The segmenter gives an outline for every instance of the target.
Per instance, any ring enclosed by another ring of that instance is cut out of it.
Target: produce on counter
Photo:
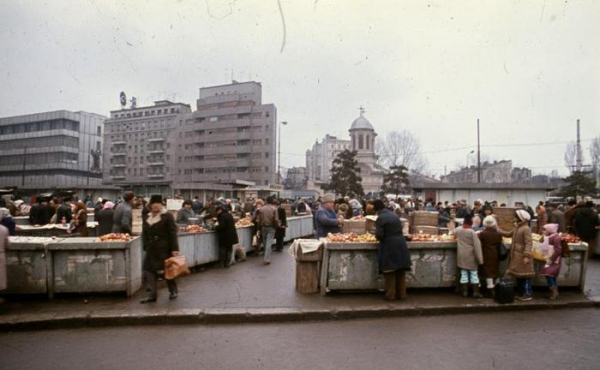
[[[344,233],[346,234],[339,233],[335,234],[329,233],[327,237],[327,241],[333,243],[376,243],[378,242],[374,235],[369,233],[358,235],[354,233]]]
[[[366,219],[365,217],[361,215],[362,216],[355,216],[351,218],[351,220],[356,221],[365,221]]]
[[[247,227],[254,226],[250,217],[245,217],[247,218],[240,219],[240,220],[236,222],[235,226],[238,227]]]
[[[186,227],[185,232],[192,233],[204,233],[208,232],[208,230],[198,225],[190,225]]]
[[[99,241],[107,242],[116,241],[120,241],[118,242],[124,241],[126,242],[131,240],[132,239],[130,235],[126,233],[125,234],[117,233],[110,233],[112,234],[108,234],[98,237]]]
[[[503,237],[502,240],[503,243],[506,244],[512,244],[512,238],[508,237]]]
[[[435,236],[427,234],[420,233],[418,234],[412,234],[411,237],[412,241],[421,241],[419,242],[428,241],[433,241],[435,240]]]
[[[570,244],[576,244],[581,242],[581,239],[578,237],[572,234],[566,233],[560,233],[561,238],[565,241]]]

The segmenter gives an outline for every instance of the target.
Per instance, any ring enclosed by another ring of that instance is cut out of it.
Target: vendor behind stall
[[[316,213],[315,218],[316,237],[319,238],[326,237],[328,233],[341,233],[344,220],[344,217],[338,217],[334,209],[335,194],[327,193],[322,198],[321,206]]]
[[[406,271],[411,270],[411,260],[406,241],[402,232],[402,225],[400,219],[392,212],[386,208],[382,200],[378,199],[373,202],[374,211],[377,213],[376,230],[376,237],[380,243],[378,252],[379,272],[383,274],[385,279],[385,300],[405,299],[407,295],[406,292]]]
[[[191,225],[190,219],[191,218],[195,218],[196,216],[192,208],[193,208],[193,204],[191,200],[185,200],[182,205],[182,208],[178,210],[176,223],[179,224]]]

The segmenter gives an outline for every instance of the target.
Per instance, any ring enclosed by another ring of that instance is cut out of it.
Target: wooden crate
[[[513,229],[514,225],[516,208],[509,208],[502,207],[498,208],[495,208],[494,211],[499,228],[505,231],[509,231]]]
[[[367,224],[366,220],[344,220],[343,229],[343,233],[353,233],[358,235],[362,235],[366,233],[367,231]]]
[[[412,225],[427,226],[437,227],[438,225],[439,213],[437,212],[420,211],[416,211],[412,213],[411,218],[412,218],[411,223]]]
[[[284,204],[280,206],[285,210],[287,218],[292,216],[291,205],[287,204]]]
[[[438,227],[428,226],[413,226],[413,232],[414,234],[418,234],[422,233],[423,234],[434,235],[438,235],[439,233],[439,229]]]
[[[400,219],[402,224],[403,235],[407,235],[410,234],[410,222],[407,220],[409,219],[402,218]]]
[[[300,247],[297,248],[296,259],[297,262],[313,262],[322,261],[323,257],[323,246],[321,245],[315,252],[307,253],[302,253],[302,248]]]

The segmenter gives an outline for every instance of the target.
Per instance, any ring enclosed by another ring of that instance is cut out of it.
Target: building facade
[[[174,144],[171,148],[174,162],[173,177],[176,189],[184,193],[197,189],[204,189],[207,184],[233,184],[237,182],[251,182],[258,186],[269,186],[276,183],[276,154],[277,112],[274,104],[262,104],[262,87],[260,83],[252,81],[239,83],[235,81],[231,84],[201,88],[196,111],[183,117],[184,124],[177,127],[174,132]]]
[[[61,110],[34,114],[0,118],[0,187],[16,187],[41,192],[54,189],[69,190],[86,188],[91,189],[101,186],[102,176],[103,124],[106,117],[98,114]]]
[[[305,167],[293,167],[288,169],[286,177],[284,184],[286,189],[295,189],[300,188],[307,185],[307,172]]]
[[[521,184],[530,183],[532,178],[532,173],[530,169],[524,168],[513,168],[511,160],[501,160],[503,161],[485,162],[481,164],[481,183],[492,184],[517,183]],[[477,166],[471,166],[468,168],[464,168],[457,171],[452,171],[447,175],[441,177],[442,182],[454,184],[474,183],[478,183],[478,171]]]
[[[317,140],[311,149],[306,151],[306,172],[308,180],[318,183],[328,183],[331,177],[331,170],[333,162],[337,155],[345,150],[351,149],[351,140],[338,139],[336,136],[326,135],[321,142]]]
[[[140,107],[111,111],[110,119],[105,121],[104,151],[105,169],[103,175],[103,180],[105,184],[117,185],[135,191],[139,194],[147,195],[158,193],[165,195],[171,194],[170,186],[173,180],[173,164],[175,159],[177,144],[177,136],[172,133],[184,123],[184,116],[192,111],[188,104],[172,102],[165,100],[155,102],[152,106]]]

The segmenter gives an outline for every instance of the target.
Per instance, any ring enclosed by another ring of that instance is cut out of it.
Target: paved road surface
[[[87,369],[141,369],[145,370],[184,369],[464,369],[544,369],[600,369],[600,309],[588,309],[431,317],[422,317],[317,323],[203,326],[167,326],[10,333],[0,334],[0,364],[2,369]]]

